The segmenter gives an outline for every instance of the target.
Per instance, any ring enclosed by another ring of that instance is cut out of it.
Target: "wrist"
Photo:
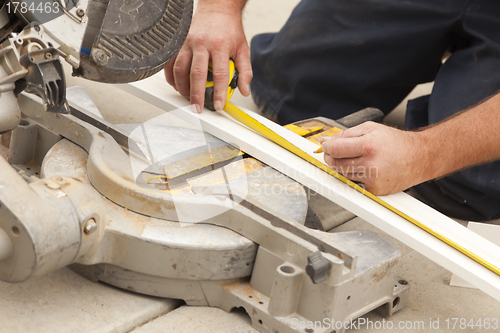
[[[422,131],[413,132],[416,138],[417,152],[417,162],[420,166],[420,172],[421,177],[420,181],[423,182],[438,178],[448,173],[446,162],[448,161],[443,150],[444,150],[440,143],[439,133],[430,128]]]
[[[243,9],[245,5],[247,0],[199,0],[198,2],[196,11],[210,12],[217,13],[233,15],[241,15]]]

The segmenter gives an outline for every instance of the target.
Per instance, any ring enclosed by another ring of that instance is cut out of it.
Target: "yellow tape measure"
[[[215,111],[214,102],[214,86],[213,69],[212,64],[210,61],[208,69],[206,86],[205,93],[205,99],[204,103],[207,108],[212,111]],[[237,86],[238,78],[238,72],[232,59],[229,62],[229,78],[227,96],[227,100],[229,100],[233,94]]]

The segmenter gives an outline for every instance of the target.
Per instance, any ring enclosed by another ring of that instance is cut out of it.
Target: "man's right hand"
[[[214,85],[214,106],[216,110],[221,110],[225,105],[227,98],[227,91],[229,80],[229,58],[233,59],[239,72],[238,87],[241,93],[245,96],[250,94],[249,86],[252,76],[249,49],[242,26],[241,12],[246,0],[200,0],[195,14],[193,18],[189,33],[183,46],[176,58],[164,69],[167,82],[175,88],[181,95],[190,100],[194,111],[199,113],[203,109],[208,67],[208,62],[212,62]]]

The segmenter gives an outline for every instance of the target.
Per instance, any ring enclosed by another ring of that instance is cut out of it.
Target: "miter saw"
[[[65,81],[60,60],[60,56],[73,67],[73,75],[96,81],[110,83],[124,83],[144,79],[163,69],[168,62],[174,58],[182,45],[189,29],[192,12],[192,0],[48,0],[2,0],[0,12],[0,91],[2,92],[0,112],[0,133],[13,129],[19,123],[20,117],[19,108],[16,108],[16,97],[23,90],[36,94],[44,100],[44,107],[48,112],[68,113],[65,97]]]
[[[73,66],[75,75],[101,82],[122,83],[143,79],[158,71],[176,55],[187,33],[192,12],[191,0],[105,1],[88,0],[79,2],[21,1],[18,8],[30,8],[31,3],[60,8],[63,13],[48,20],[35,13],[9,13],[5,8],[14,1],[4,2],[0,14],[2,48],[0,52],[1,132],[10,132],[9,164],[0,157],[0,281],[18,282],[67,266],[90,279],[148,295],[182,299],[189,305],[215,306],[228,311],[242,307],[251,318],[253,326],[263,332],[343,332],[346,325],[312,330],[293,323],[325,320],[341,324],[380,307],[388,316],[405,306],[409,290],[408,284],[396,275],[400,252],[374,233],[364,231],[329,233],[309,228],[307,189],[232,145],[203,132],[196,124],[184,122],[175,109],[146,123],[119,127],[105,121],[80,88],[66,89],[59,59],[63,58]],[[314,119],[290,126],[313,140],[343,125],[327,119]]]

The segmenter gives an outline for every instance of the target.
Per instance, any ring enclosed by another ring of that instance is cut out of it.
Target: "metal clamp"
[[[25,79],[27,83],[26,91],[37,95],[43,99],[45,110],[50,112],[59,113],[69,113],[69,109],[66,100],[66,87],[64,74],[62,66],[59,60],[59,52],[54,48],[47,48],[42,50],[32,51],[20,57],[20,64],[29,71]]]

